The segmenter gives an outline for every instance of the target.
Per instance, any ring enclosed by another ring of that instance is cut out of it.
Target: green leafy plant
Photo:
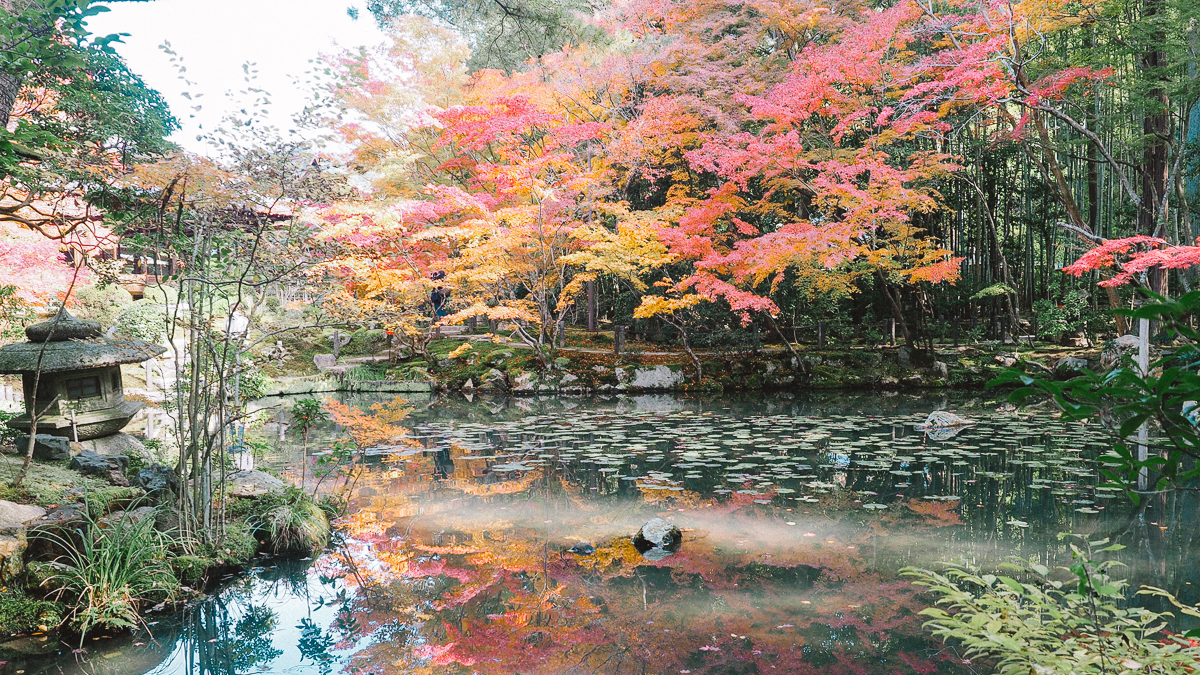
[[[12,285],[0,285],[0,342],[10,342],[24,339],[24,326],[33,321],[35,314],[30,304],[17,294],[18,288]]]
[[[976,301],[996,297],[1003,297],[1007,295],[1015,294],[1015,291],[1009,286],[1003,283],[995,283],[979,291],[970,297],[971,300]]]
[[[303,436],[302,456],[302,484],[307,481],[308,458],[307,447],[309,436],[313,428],[330,418],[321,401],[313,398],[299,399],[293,404],[292,413],[293,423]]]
[[[329,415],[321,401],[314,398],[306,398],[295,401],[291,411],[293,427],[301,433],[306,444],[313,428],[329,419]]]
[[[71,608],[66,617],[67,625],[85,636],[96,629],[132,629],[140,624],[139,610],[143,605],[173,599],[179,590],[179,584],[169,565],[169,542],[166,536],[155,530],[153,517],[135,518],[130,511],[102,523],[85,509],[84,527],[78,538],[57,531],[40,534],[65,553],[58,559],[59,571],[45,581],[52,588],[51,599],[66,601]]]
[[[994,661],[999,675],[1072,675],[1131,672],[1174,674],[1194,673],[1200,658],[1200,647],[1190,640],[1191,634],[1173,635],[1163,631],[1174,615],[1134,606],[1126,596],[1127,583],[1110,575],[1119,562],[1092,560],[1093,552],[1114,551],[1124,547],[1102,540],[1089,542],[1081,538],[1079,544],[1071,542],[1072,564],[1059,570],[1067,573],[1066,580],[1053,579],[1051,570],[1032,561],[1003,565],[1013,576],[984,574],[967,567],[949,566],[944,572],[907,568],[902,572],[937,598],[935,606],[920,612],[930,620],[924,625],[946,642],[961,645],[967,660],[985,659]],[[1200,616],[1195,608],[1185,607],[1164,590],[1145,586],[1137,594],[1165,597],[1187,615]]]
[[[1034,302],[1033,309],[1037,316],[1037,337],[1042,339],[1057,340],[1063,335],[1088,327],[1090,322],[1098,318],[1088,303],[1088,295],[1084,290],[1072,289],[1063,294],[1061,301],[1041,300]]]
[[[1151,301],[1137,309],[1117,311],[1133,319],[1146,319],[1159,323],[1160,329],[1175,346],[1150,364],[1145,376],[1129,355],[1121,356],[1115,367],[1106,373],[1082,369],[1077,377],[1062,381],[1018,368],[1007,369],[988,386],[1016,386],[1009,399],[1018,405],[1039,398],[1050,398],[1068,418],[1078,420],[1095,419],[1113,440],[1113,449],[1099,458],[1105,478],[1126,491],[1133,502],[1138,504],[1140,491],[1178,485],[1200,476],[1200,467],[1184,460],[1200,458],[1200,430],[1194,419],[1195,402],[1200,401],[1200,330],[1191,325],[1191,319],[1200,309],[1200,291],[1192,291],[1174,300],[1146,292]],[[1155,433],[1139,433],[1153,425]],[[1144,457],[1137,449],[1139,445],[1147,448]]]

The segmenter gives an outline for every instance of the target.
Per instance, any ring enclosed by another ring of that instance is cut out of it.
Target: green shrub
[[[163,342],[167,334],[166,326],[167,316],[163,305],[145,300],[134,303],[123,309],[116,318],[116,334],[121,337],[141,340],[153,343]]]
[[[36,315],[32,306],[17,293],[19,289],[12,285],[0,285],[0,343],[19,341],[25,340],[24,327],[35,319]]]
[[[258,549],[258,543],[247,525],[240,523],[231,523],[226,526],[226,532],[219,542],[210,546],[205,553],[225,567],[236,567],[244,565],[253,559]]]
[[[143,292],[143,300],[150,302],[160,307],[175,304],[178,300],[178,292],[173,287],[167,286],[154,286],[146,286]]]
[[[259,366],[247,360],[242,362],[242,369],[239,384],[239,396],[244,401],[260,398],[264,396],[272,380]]]
[[[56,588],[50,595],[54,600],[64,600],[70,608],[65,620],[68,626],[84,636],[95,629],[133,629],[139,624],[139,609],[145,604],[159,602],[173,598],[180,588],[169,564],[168,540],[155,530],[153,518],[134,519],[128,516],[112,519],[102,529],[93,517],[87,514],[78,545],[60,533],[41,534],[68,553],[58,561],[58,570],[45,581]]]
[[[116,324],[119,316],[123,309],[133,304],[134,300],[129,292],[117,285],[112,284],[105,286],[94,286],[86,287],[78,291],[75,296],[75,305],[72,309],[74,314],[81,318],[98,321],[106,328]]]
[[[348,343],[340,349],[340,353],[346,355],[372,355],[381,353],[388,348],[388,337],[383,329],[359,329],[352,334]]]
[[[62,621],[62,608],[56,603],[35,598],[18,591],[0,592],[0,635],[15,635],[37,631],[47,631],[56,628]]]
[[[346,513],[348,506],[348,501],[343,497],[332,494],[327,494],[321,496],[317,503],[318,507],[324,512],[328,520],[333,520],[342,517]]]

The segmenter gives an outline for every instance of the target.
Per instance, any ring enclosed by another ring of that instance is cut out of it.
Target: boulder
[[[994,357],[995,361],[1002,367],[1013,367],[1018,363],[1019,359],[1016,354],[1008,353],[1001,353]]]
[[[569,548],[568,552],[576,555],[585,556],[594,554],[596,549],[589,541],[579,541]]]
[[[318,370],[323,372],[331,368],[336,365],[336,358],[331,354],[314,354],[313,361],[314,365]]]
[[[156,517],[157,508],[153,506],[143,506],[130,510],[115,511],[101,518],[98,522],[99,526],[103,528],[109,528],[119,525],[126,526],[140,523],[148,519],[152,519]]]
[[[25,561],[52,561],[65,554],[64,543],[73,542],[72,546],[79,546],[79,533],[86,528],[86,519],[85,505],[81,503],[72,503],[49,508],[43,516],[27,524],[27,532],[26,539],[28,547],[23,556]]]
[[[72,446],[72,442],[67,438],[45,434],[36,434],[33,458],[40,461],[53,461],[70,460],[74,455],[78,454],[80,450]],[[26,433],[16,436],[16,445],[18,454],[24,454],[30,437]]]
[[[513,391],[536,391],[538,383],[536,375],[532,373],[527,372],[518,374],[513,380]]]
[[[476,389],[472,379],[468,378],[464,384],[462,385],[461,389],[465,391],[470,391]]]
[[[948,366],[945,362],[935,361],[932,368],[933,373],[940,379],[945,380],[949,378],[949,370]]]
[[[641,529],[633,536],[632,543],[637,550],[644,554],[655,549],[660,549],[667,552],[676,552],[682,544],[682,533],[678,527],[660,518],[654,518],[643,525]]]
[[[681,371],[676,371],[665,365],[659,365],[652,368],[639,368],[634,371],[633,380],[628,384],[632,388],[657,390],[673,390],[684,383],[685,377]]]
[[[483,375],[483,385],[488,388],[496,390],[502,390],[506,388],[506,381],[504,373],[497,369],[493,368]]]
[[[1055,362],[1054,367],[1055,371],[1076,371],[1084,369],[1088,366],[1088,361],[1084,359],[1072,357],[1064,357]]]
[[[228,475],[227,491],[230,496],[241,497],[258,497],[273,492],[282,491],[286,485],[279,479],[264,472],[255,470],[237,471]]]
[[[82,452],[71,460],[70,468],[86,475],[91,475],[109,478],[112,472],[123,472],[128,465],[128,458],[123,455],[112,456],[106,455],[101,455],[91,450]]]
[[[0,499],[0,535],[15,535],[24,529],[25,524],[46,516],[46,510],[37,506],[20,504]]]
[[[126,433],[119,433],[84,441],[78,443],[84,451],[90,451],[103,456],[134,456],[147,461],[152,459],[150,453],[140,440]]]
[[[1131,334],[1128,334],[1117,337],[1112,343],[1121,351],[1128,349],[1135,348],[1139,345],[1140,339],[1138,335]]]
[[[155,464],[140,470],[136,478],[136,484],[144,490],[153,501],[160,503],[172,502],[179,489],[179,481],[174,471],[169,467],[159,464]]]

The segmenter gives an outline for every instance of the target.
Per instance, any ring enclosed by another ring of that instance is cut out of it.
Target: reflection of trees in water
[[[300,623],[301,636],[298,641],[298,648],[302,656],[313,661],[318,665],[321,675],[327,675],[332,672],[334,657],[331,652],[335,645],[335,640],[310,619],[306,617]]]
[[[189,607],[184,613],[175,638],[181,645],[179,656],[186,675],[242,675],[268,665],[285,652],[274,645],[271,636],[279,627],[279,615],[264,604],[255,602],[255,597],[272,596],[303,598],[309,604],[307,571],[312,561],[279,557],[266,566],[257,569],[252,576],[238,581],[202,602]]]
[[[278,618],[274,611],[264,606],[248,605],[242,606],[236,597],[220,594],[191,607],[185,612],[183,624],[177,638],[182,642],[181,655],[185,672],[189,675],[241,675],[269,663],[284,653],[273,645],[270,635],[278,626]]]

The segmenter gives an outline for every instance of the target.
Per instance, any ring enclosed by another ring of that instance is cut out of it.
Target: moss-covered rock
[[[181,582],[194,588],[202,588],[210,582],[219,574],[248,567],[255,557],[259,544],[245,523],[231,523],[226,526],[226,532],[217,543],[201,545],[195,552],[176,556],[170,561],[172,570]]]
[[[63,609],[58,603],[42,600],[19,591],[7,591],[0,594],[0,634],[9,636],[39,631],[43,632],[53,629],[62,623],[64,614]]]
[[[202,587],[209,574],[209,570],[217,566],[217,562],[211,558],[195,555],[181,555],[171,559],[171,569],[180,582],[193,588]]]

